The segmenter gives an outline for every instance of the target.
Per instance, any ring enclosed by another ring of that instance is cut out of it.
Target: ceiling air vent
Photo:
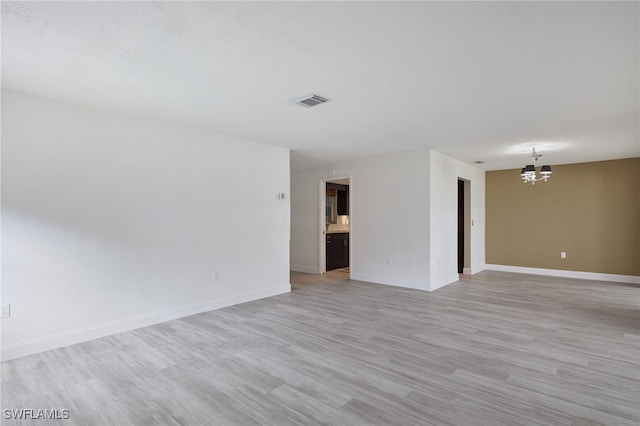
[[[312,95],[304,98],[303,98],[294,102],[297,104],[306,107],[312,107],[329,101],[325,98],[315,94]]]

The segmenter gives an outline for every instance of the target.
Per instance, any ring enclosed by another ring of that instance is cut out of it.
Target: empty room
[[[640,419],[640,10],[639,2],[207,1],[32,2],[1,1],[1,224],[0,423],[4,425],[555,425],[639,425]]]

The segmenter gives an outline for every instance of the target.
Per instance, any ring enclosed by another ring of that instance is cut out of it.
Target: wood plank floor
[[[483,271],[431,293],[351,281],[346,273],[339,271],[322,276],[292,273],[293,293],[243,304],[2,363],[2,409],[68,409],[70,420],[51,422],[40,420],[18,422],[3,419],[3,424],[152,425],[304,425],[308,424],[353,425],[639,425],[640,419],[640,287],[631,285]]]

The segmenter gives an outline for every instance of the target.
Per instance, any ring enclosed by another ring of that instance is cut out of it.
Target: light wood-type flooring
[[[640,421],[640,287],[633,285],[482,271],[431,293],[348,280],[348,273],[337,271],[323,276],[292,273],[292,293],[205,313],[2,363],[2,409],[68,409],[70,420],[17,422],[2,419],[2,424],[127,425],[475,425],[638,425]]]

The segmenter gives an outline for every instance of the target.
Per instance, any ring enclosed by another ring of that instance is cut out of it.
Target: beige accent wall
[[[517,169],[486,172],[486,263],[492,264],[640,276],[640,158],[628,159],[565,165],[552,165],[553,173],[550,182],[539,182],[534,186],[522,183]],[[567,253],[567,259],[561,259],[561,250]]]

